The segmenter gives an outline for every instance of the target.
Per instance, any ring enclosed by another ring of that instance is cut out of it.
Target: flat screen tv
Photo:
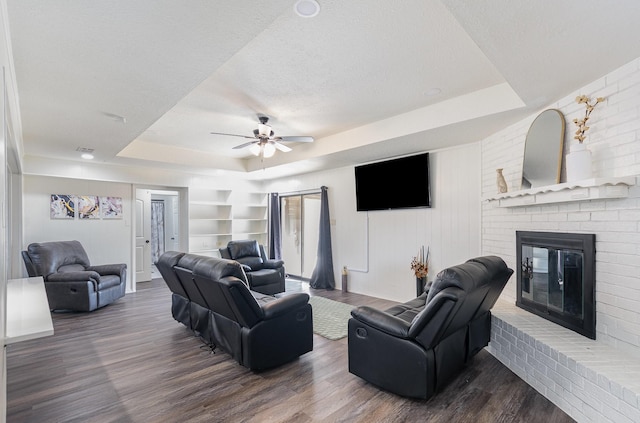
[[[428,152],[416,155],[409,156],[372,163],[355,167],[356,199],[357,211],[386,210],[408,208],[419,208],[430,207],[429,158]]]

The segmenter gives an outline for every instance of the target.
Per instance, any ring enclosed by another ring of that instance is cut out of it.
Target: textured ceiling
[[[639,56],[640,4],[636,1],[563,0],[470,2],[462,0],[404,0],[400,3],[381,0],[319,0],[322,9],[316,18],[302,18],[293,13],[294,0],[248,1],[198,1],[152,0],[89,2],[82,0],[7,0],[21,111],[25,155],[75,160],[77,147],[95,148],[96,161],[109,163],[184,166],[192,170],[225,169],[268,177],[338,166],[475,141],[514,122]],[[311,135],[317,140],[312,144],[288,143],[294,150],[260,162],[245,150],[232,149],[247,139],[209,134],[216,131],[250,136],[257,125],[257,114],[267,114],[276,135]],[[432,88],[439,88],[439,94],[429,95]]]

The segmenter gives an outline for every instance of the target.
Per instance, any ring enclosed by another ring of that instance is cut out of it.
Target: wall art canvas
[[[101,215],[103,219],[122,219],[122,197],[100,197],[100,203]]]
[[[78,210],[78,215],[80,219],[95,219],[99,218],[99,201],[98,196],[82,195],[77,196]]]
[[[76,203],[75,196],[71,195],[61,194],[51,194],[50,199],[50,219],[75,219],[75,205]]]

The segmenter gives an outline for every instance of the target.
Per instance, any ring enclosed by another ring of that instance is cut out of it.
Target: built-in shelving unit
[[[189,193],[189,251],[196,254],[217,257],[219,248],[225,246],[232,238],[232,206],[229,202],[231,190],[192,188]]]
[[[559,203],[611,198],[623,198],[628,196],[630,186],[636,185],[636,176],[627,176],[623,177],[595,178],[575,182],[571,182],[504,193],[483,198],[487,202],[497,202],[498,207],[519,207],[555,203]]]
[[[219,248],[225,247],[231,239],[256,239],[261,244],[265,244],[267,240],[267,194],[258,192],[246,192],[222,189],[191,188],[189,195],[189,251],[196,254],[219,257]]]
[[[259,192],[233,192],[232,196],[233,204],[233,214],[232,235],[233,239],[256,239],[259,243],[264,245],[267,240],[267,216],[268,212],[267,201],[267,194]]]

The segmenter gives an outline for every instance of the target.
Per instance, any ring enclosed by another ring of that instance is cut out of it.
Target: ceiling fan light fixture
[[[314,0],[298,0],[294,6],[294,10],[297,15],[301,17],[308,18],[314,17],[318,14],[320,10],[320,6],[318,2]]]
[[[271,126],[261,123],[259,124],[258,125],[258,136],[263,137],[268,137],[272,134]]]
[[[276,150],[275,146],[274,145],[270,143],[266,143],[263,147],[263,155],[265,158],[269,158],[273,156]]]
[[[256,156],[259,156],[261,152],[262,149],[260,144],[256,143],[254,144],[253,144],[249,147],[249,151]]]

